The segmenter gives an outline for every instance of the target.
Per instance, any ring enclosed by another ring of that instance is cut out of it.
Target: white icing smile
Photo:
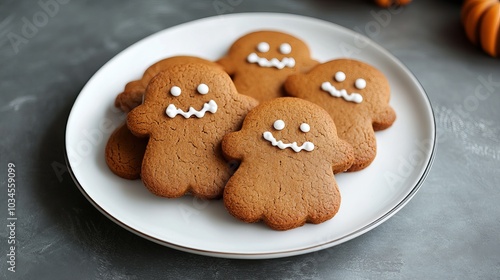
[[[295,62],[294,58],[290,57],[285,57],[281,60],[280,60],[276,58],[271,58],[273,59],[269,60],[266,58],[258,56],[256,53],[252,53],[248,55],[247,60],[250,63],[255,63],[262,67],[274,67],[278,69],[282,69],[286,67],[292,68],[295,66]]]
[[[337,97],[341,97],[347,101],[356,103],[360,103],[363,101],[363,97],[358,93],[354,93],[348,94],[346,90],[344,89],[337,90],[329,81],[322,83],[321,88],[324,91],[328,92],[332,96]]]
[[[278,142],[271,132],[267,131],[263,133],[263,135],[264,139],[270,142],[274,146],[276,146],[281,149],[292,148],[297,153],[301,151],[301,150],[310,151],[308,152],[313,151],[315,147],[313,143],[308,141],[305,142],[300,146],[297,145],[297,142],[289,143],[283,143],[280,139]]]
[[[169,104],[169,105],[166,110],[166,113],[168,117],[173,118],[178,115],[182,115],[185,118],[189,118],[194,115],[198,118],[200,118],[204,117],[205,113],[208,112],[212,113],[216,113],[218,106],[214,100],[210,100],[210,101],[204,104],[202,109],[198,111],[192,107],[190,107],[188,111],[185,113],[182,109],[178,109],[174,104]]]

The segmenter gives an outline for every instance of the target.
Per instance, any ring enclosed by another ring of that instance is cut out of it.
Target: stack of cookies
[[[389,104],[390,88],[387,80],[381,72],[366,63],[349,59],[335,59],[321,64],[312,58],[307,44],[294,36],[276,31],[257,31],[241,37],[229,49],[227,55],[215,62],[192,56],[179,56],[163,59],[148,68],[141,79],[127,84],[124,91],[117,96],[115,106],[128,113],[127,121],[110,136],[106,148],[106,161],[112,172],[125,179],[141,179],[148,190],[159,197],[174,198],[190,195],[205,199],[222,199],[227,211],[238,219],[249,223],[263,221],[272,229],[286,230],[298,227],[307,222],[317,224],[331,219],[339,211],[341,196],[333,174],[358,171],[368,167],[376,155],[375,131],[389,128],[397,117]]]

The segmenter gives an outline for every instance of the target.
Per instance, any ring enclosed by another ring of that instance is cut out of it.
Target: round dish
[[[165,246],[194,253],[218,257],[254,259],[283,257],[311,252],[334,246],[354,238],[378,226],[397,212],[413,197],[423,182],[432,164],[436,142],[436,133],[434,117],[428,97],[416,79],[406,67],[388,52],[364,36],[329,22],[297,15],[265,13],[250,13],[211,17],[172,27],[152,35],[134,44],[110,60],[90,79],[77,98],[68,119],[66,133],[66,151],[68,167],[76,184],[91,203],[110,219],[134,233]],[[307,224],[299,228],[283,232],[274,231],[261,224],[244,224],[227,213],[221,201],[204,201],[191,197],[168,199],[157,197],[149,193],[139,180],[131,181],[119,178],[107,168],[104,158],[104,148],[109,135],[126,117],[113,106],[114,99],[128,81],[140,78],[147,67],[160,59],[175,55],[194,55],[215,61],[225,53],[234,40],[247,33],[260,29],[279,30],[297,36],[307,42],[315,59],[322,61],[343,57],[351,57],[372,64],[386,75],[391,85],[391,105],[397,113],[397,120],[391,128],[377,133],[378,151],[375,161],[364,171],[336,175],[342,196],[341,209],[334,218],[322,224],[316,225]]]

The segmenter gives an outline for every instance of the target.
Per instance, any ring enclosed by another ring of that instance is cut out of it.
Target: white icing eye
[[[365,88],[367,84],[365,80],[361,78],[360,78],[356,80],[355,83],[355,87],[358,89],[363,89]]]
[[[305,133],[309,132],[310,130],[310,125],[306,123],[302,123],[300,126],[300,130]]]
[[[209,87],[205,84],[201,83],[203,84],[199,84],[197,88],[198,93],[205,95],[206,94],[209,92]]]
[[[284,43],[280,45],[280,49],[279,49],[282,54],[287,54],[291,53],[292,47],[291,49],[291,45],[287,43]]]
[[[180,95],[181,93],[181,88],[177,86],[173,86],[170,90],[170,94],[176,97]]]
[[[336,72],[334,77],[337,82],[343,82],[346,78],[346,74],[344,72],[340,71],[339,71],[337,72]]]
[[[273,126],[276,130],[280,130],[284,129],[285,125],[285,122],[282,120],[276,120],[273,125]]]
[[[257,45],[257,50],[260,52],[265,52],[269,51],[270,47],[268,43],[266,42],[262,42]]]

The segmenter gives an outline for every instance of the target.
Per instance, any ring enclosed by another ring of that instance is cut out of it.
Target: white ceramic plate
[[[307,253],[337,245],[360,235],[379,225],[401,209],[417,192],[430,168],[434,153],[436,138],[434,116],[427,96],[418,82],[405,66],[385,50],[365,37],[347,29],[325,21],[296,15],[261,13],[237,14],[202,19],[167,29],[150,36],[129,47],[105,64],[88,82],[79,95],[69,116],[66,133],[66,150],[68,166],[77,185],[93,205],[112,220],[130,231],[160,244],[181,250],[206,255],[233,258],[273,258]],[[354,173],[340,174],[336,176],[342,195],[342,204],[339,212],[334,218],[320,225],[307,224],[302,227],[284,232],[274,231],[262,224],[246,224],[237,220],[227,213],[221,200],[208,202],[189,197],[174,199],[164,199],[150,194],[139,180],[131,181],[119,178],[110,172],[104,160],[104,147],[111,132],[123,121],[125,116],[113,107],[114,99],[128,81],[140,78],[146,67],[167,56],[187,54],[215,60],[225,53],[234,40],[248,32],[259,29],[272,29],[287,32],[305,40],[311,48],[313,57],[321,61],[348,56],[370,63],[387,75],[392,88],[391,104],[397,113],[397,120],[391,128],[377,133],[378,154],[374,162],[365,170]]]

